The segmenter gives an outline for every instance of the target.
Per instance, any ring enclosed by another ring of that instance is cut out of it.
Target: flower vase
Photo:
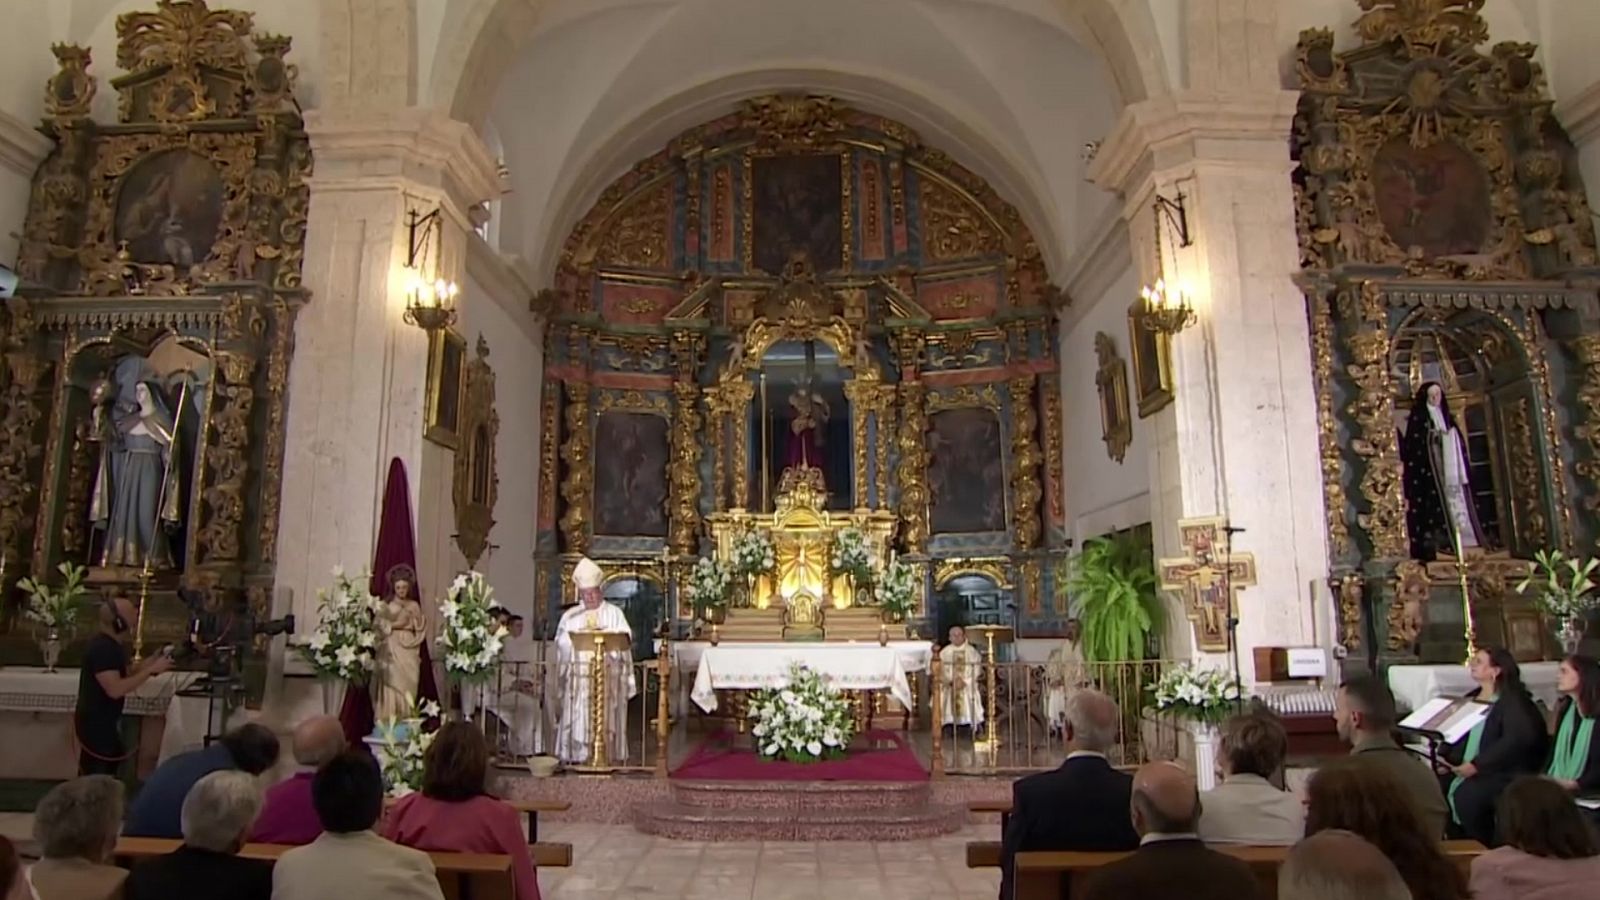
[[[1194,770],[1199,791],[1208,791],[1215,787],[1219,781],[1217,776],[1220,745],[1220,734],[1216,726],[1206,723],[1191,721],[1186,725],[1193,741],[1194,755]]]
[[[325,678],[320,681],[322,692],[323,710],[325,715],[337,715],[341,707],[346,685],[344,679],[334,678]]]
[[[56,672],[63,644],[62,632],[58,628],[51,627],[46,630],[44,637],[37,641],[42,654],[45,672],[50,673]]]
[[[1572,655],[1576,653],[1585,633],[1587,622],[1582,616],[1570,616],[1563,621],[1558,633],[1559,640],[1565,655]]]

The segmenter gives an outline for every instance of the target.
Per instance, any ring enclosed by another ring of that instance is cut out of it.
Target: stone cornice
[[[441,191],[455,216],[465,222],[467,208],[498,196],[502,192],[497,164],[476,132],[469,126],[430,109],[412,108],[374,113],[357,110],[309,110],[304,118],[316,165],[313,185],[359,187],[364,183],[382,183],[403,180]]]
[[[522,333],[533,345],[538,346],[542,339],[542,324],[529,309],[529,300],[535,292],[517,257],[499,253],[474,232],[468,239],[467,277],[480,285],[492,295],[492,299],[517,326]]]
[[[1299,95],[1295,90],[1232,94],[1188,91],[1164,95],[1126,107],[1089,168],[1089,179],[1102,188],[1121,194],[1129,206],[1141,204],[1157,173],[1200,161],[1257,165],[1288,164],[1288,141]]]
[[[0,166],[12,171],[24,178],[31,180],[39,165],[54,147],[53,141],[37,131],[32,125],[0,109]]]
[[[1593,142],[1600,141],[1600,80],[1584,90],[1558,104],[1556,108],[1556,115],[1574,142],[1581,147]]]

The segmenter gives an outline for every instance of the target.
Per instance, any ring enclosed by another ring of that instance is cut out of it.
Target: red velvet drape
[[[376,596],[386,597],[390,588],[388,573],[397,566],[405,565],[416,571],[415,543],[405,466],[399,458],[393,458],[389,467],[369,590]],[[363,738],[373,733],[376,724],[371,694],[367,685],[351,684],[347,689],[338,717],[350,746],[364,748]],[[424,641],[421,647],[421,670],[419,684],[419,699],[439,702],[440,698],[435,680],[428,642]],[[421,583],[413,583],[415,596],[421,597]]]

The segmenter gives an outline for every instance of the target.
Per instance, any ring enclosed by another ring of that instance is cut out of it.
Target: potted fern
[[[1084,657],[1090,662],[1121,662],[1141,660],[1149,637],[1159,636],[1164,615],[1157,588],[1157,580],[1150,548],[1130,534],[1092,539],[1086,542],[1081,552],[1069,562],[1065,588],[1075,603],[1082,626]]]

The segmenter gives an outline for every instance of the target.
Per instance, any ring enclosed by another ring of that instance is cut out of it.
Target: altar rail
[[[485,687],[485,704],[491,713],[480,718],[498,763],[504,766],[519,765],[529,756],[557,756],[561,674],[553,653],[541,660],[530,662],[503,662],[496,678]],[[649,772],[666,776],[671,720],[668,704],[672,691],[672,675],[665,659],[636,661],[630,664],[638,692],[626,704],[626,751],[618,754],[615,747],[609,747],[610,768],[622,772]]]
[[[984,716],[980,727],[962,725],[932,729],[932,766],[934,773],[982,774],[1032,771],[1056,768],[1068,754],[1060,722],[1052,722],[1047,665],[1041,662],[1012,661],[996,663],[994,695],[991,703],[987,667],[979,667],[977,689]],[[1120,714],[1116,741],[1108,755],[1113,765],[1130,765],[1178,755],[1178,736],[1169,725],[1141,715],[1150,700],[1150,688],[1173,661],[1150,660],[1082,664],[1084,686],[1100,689],[1118,704]],[[929,674],[928,720],[936,725],[942,723],[943,694],[952,688],[936,656]],[[989,721],[991,709],[999,711],[991,734]],[[998,736],[998,748],[990,740]]]

